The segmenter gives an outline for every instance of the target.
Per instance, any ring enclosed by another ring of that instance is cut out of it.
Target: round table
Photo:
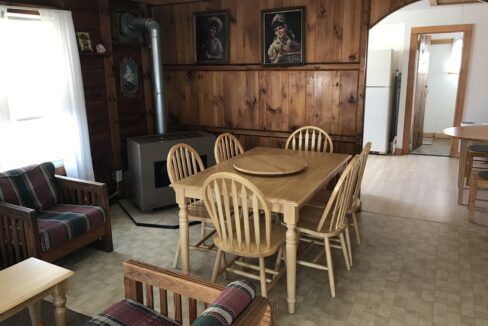
[[[457,138],[461,140],[460,153],[459,163],[458,182],[458,204],[463,204],[463,198],[465,182],[465,169],[468,146],[474,142],[488,142],[488,125],[470,125],[468,126],[452,127],[444,129],[443,133],[453,138]]]

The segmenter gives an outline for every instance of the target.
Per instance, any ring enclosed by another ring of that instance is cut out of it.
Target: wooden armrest
[[[107,216],[109,212],[109,204],[106,184],[102,183],[55,175],[56,181],[61,194],[61,202],[66,204],[89,205],[95,205],[104,208]]]
[[[261,296],[257,296],[251,303],[241,314],[233,324],[233,325],[238,326],[245,326],[249,325],[262,326],[270,326],[275,325],[274,314],[274,302]]]
[[[39,257],[40,251],[39,228],[38,230],[36,210],[4,202],[0,202],[0,269],[10,266],[29,257]]]
[[[36,220],[36,214],[34,209],[29,208],[16,205],[0,201],[0,216],[9,218],[22,220],[25,223],[34,223]]]

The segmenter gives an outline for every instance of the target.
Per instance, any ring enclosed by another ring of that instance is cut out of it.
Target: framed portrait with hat
[[[262,11],[262,66],[276,66],[303,65],[305,55],[304,51],[305,47],[304,45],[305,39],[304,35],[305,21],[305,7],[295,7],[291,8],[284,8]]]
[[[229,57],[229,32],[228,19],[229,15],[228,11],[217,11],[215,12],[199,12],[193,14],[194,44],[194,56],[196,64],[223,64],[228,63]]]

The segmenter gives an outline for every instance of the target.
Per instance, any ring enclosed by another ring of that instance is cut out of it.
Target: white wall
[[[488,122],[488,92],[486,88],[488,81],[488,43],[486,39],[488,32],[488,3],[461,5],[438,6],[430,7],[427,0],[423,0],[412,4],[388,16],[370,30],[370,35],[379,35],[377,29],[389,30],[389,26],[394,25],[396,31],[398,24],[404,24],[403,34],[399,31],[393,36],[403,40],[402,52],[397,55],[400,63],[402,74],[402,82],[400,100],[400,109],[398,123],[398,135],[397,148],[402,147],[406,91],[408,64],[408,47],[410,43],[410,32],[412,27],[463,24],[474,24],[473,38],[464,109],[463,121]],[[378,38],[373,36],[374,40],[370,39],[369,46],[377,46]]]
[[[451,55],[452,44],[438,44],[436,45],[431,45],[430,54],[430,59],[427,84],[429,90],[426,97],[424,121],[424,132],[431,133],[441,133],[446,128],[452,126],[455,108],[456,94],[459,74],[448,74],[448,61]]]

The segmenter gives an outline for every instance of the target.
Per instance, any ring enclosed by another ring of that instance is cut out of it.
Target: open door
[[[425,109],[426,96],[428,92],[428,87],[427,82],[428,78],[429,64],[431,40],[431,35],[421,34],[420,33],[419,38],[418,62],[417,66],[416,83],[414,98],[414,119],[412,129],[412,151],[422,145],[423,139],[423,132]]]

